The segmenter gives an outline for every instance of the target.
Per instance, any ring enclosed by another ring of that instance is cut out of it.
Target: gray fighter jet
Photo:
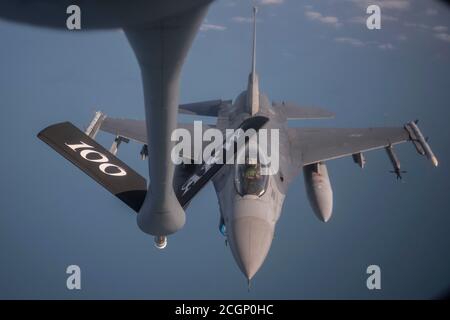
[[[340,128],[290,128],[287,120],[332,118],[333,114],[320,108],[300,107],[290,103],[271,102],[266,95],[260,93],[256,65],[256,21],[254,17],[254,29],[252,63],[247,89],[232,101],[215,100],[179,105],[178,112],[182,114],[213,117],[218,120],[213,127],[222,131],[239,128],[246,130],[276,129],[279,134],[279,169],[271,174],[266,174],[261,156],[251,159],[247,156],[253,146],[247,143],[229,153],[229,139],[220,151],[234,158],[244,157],[244,161],[233,164],[226,164],[204,161],[193,163],[194,157],[179,165],[173,165],[170,153],[174,145],[169,138],[176,127],[195,133],[192,124],[176,124],[179,73],[182,61],[204,14],[208,1],[193,1],[194,7],[179,9],[175,15],[166,15],[155,22],[126,26],[125,31],[140,63],[145,88],[146,121],[112,118],[98,111],[85,132],[66,122],[50,126],[39,133],[40,138],[136,211],[138,224],[142,231],[155,236],[155,245],[162,250],[167,244],[167,236],[182,228],[185,220],[184,212],[193,198],[211,180],[218,196],[220,210],[219,229],[226,238],[238,266],[249,281],[259,269],[267,256],[288,188],[293,179],[303,171],[307,194],[313,210],[320,220],[327,222],[332,215],[333,197],[325,161],[350,156],[361,168],[366,163],[362,152],[385,148],[393,167],[393,171],[400,179],[402,172],[393,148],[396,144],[411,141],[420,155],[426,155],[436,167],[438,162],[416,122],[409,122],[403,126],[393,127],[352,129]],[[143,144],[141,155],[143,159],[149,158],[149,175],[151,184],[116,157],[119,144],[133,140]],[[109,151],[93,140],[99,130],[115,135],[115,139]],[[100,21],[110,22],[114,17]],[[93,25],[100,22],[94,18]]]

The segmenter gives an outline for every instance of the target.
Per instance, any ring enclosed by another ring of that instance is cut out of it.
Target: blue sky
[[[412,145],[398,146],[398,154],[407,173],[403,182],[395,181],[385,151],[367,153],[368,167],[361,171],[349,158],[329,162],[328,167],[334,193],[334,215],[326,225],[318,221],[307,203],[302,175],[295,180],[289,191],[271,250],[264,265],[255,277],[250,292],[218,230],[219,211],[212,186],[205,188],[187,211],[187,225],[169,240],[167,250],[160,252],[154,249],[152,239],[137,228],[134,213],[35,137],[41,129],[53,123],[68,120],[81,128],[87,125],[96,109],[116,117],[144,118],[142,89],[138,66],[121,30],[86,32],[54,31],[0,21],[0,111],[0,146],[2,150],[0,191],[0,298],[231,298],[235,299],[270,298],[306,299],[313,298],[428,298],[438,296],[450,286],[449,226],[450,222],[448,194],[450,153],[448,149],[449,126],[450,40],[449,9],[434,1],[404,0],[367,1],[345,0],[298,1],[263,0],[259,2],[257,67],[262,89],[274,101],[292,101],[302,105],[318,105],[336,113],[336,119],[293,123],[297,126],[357,127],[400,125],[417,118],[441,164],[437,169],[416,153]],[[212,5],[184,65],[179,100],[186,102],[214,99],[234,99],[245,87],[250,65],[251,39],[251,1],[218,0]],[[139,159],[140,146],[130,143],[119,150],[119,157],[146,177],[148,165]],[[379,3],[382,9],[382,30],[368,31],[364,22],[366,3]],[[370,263],[380,265],[382,273],[382,291],[367,291],[365,270]],[[65,268],[77,263],[82,269],[82,291],[67,291]],[[99,134],[99,141],[108,147],[113,137]]]

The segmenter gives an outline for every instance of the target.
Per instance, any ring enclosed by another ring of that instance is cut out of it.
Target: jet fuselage
[[[220,209],[220,228],[224,230],[233,255],[240,269],[249,280],[253,277],[263,263],[271,246],[276,224],[280,216],[288,184],[290,180],[291,173],[285,170],[292,170],[286,153],[288,144],[286,119],[282,118],[271,105],[266,95],[259,94],[259,110],[254,116],[262,115],[270,119],[263,129],[277,129],[279,133],[279,147],[285,147],[279,150],[279,170],[271,175],[260,175],[250,178],[245,175],[245,169],[254,170],[251,166],[247,168],[248,164],[240,164],[226,165],[213,180],[215,189],[218,197]],[[251,115],[246,110],[247,91],[243,91],[238,97],[230,108],[223,108],[219,114],[217,126],[220,129],[233,128]],[[272,150],[271,139],[268,139],[268,151]],[[251,187],[242,184],[251,183]]]

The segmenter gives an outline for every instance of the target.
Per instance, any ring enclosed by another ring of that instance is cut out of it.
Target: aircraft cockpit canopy
[[[265,166],[260,162],[258,157],[253,159],[249,157],[248,152],[248,148],[246,148],[245,157],[245,163],[239,160],[235,166],[235,186],[236,190],[241,196],[250,195],[255,195],[261,197],[265,192],[267,188],[269,176],[264,173]]]

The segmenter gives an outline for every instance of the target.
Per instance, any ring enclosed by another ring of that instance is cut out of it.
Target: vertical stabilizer
[[[259,84],[258,77],[256,73],[256,21],[257,7],[253,7],[253,40],[252,63],[252,67],[251,72],[249,76],[247,92],[247,103],[248,111],[251,115],[255,115],[259,110]]]
[[[256,23],[257,7],[253,7],[253,39],[252,58],[252,67],[251,74],[256,74]]]

